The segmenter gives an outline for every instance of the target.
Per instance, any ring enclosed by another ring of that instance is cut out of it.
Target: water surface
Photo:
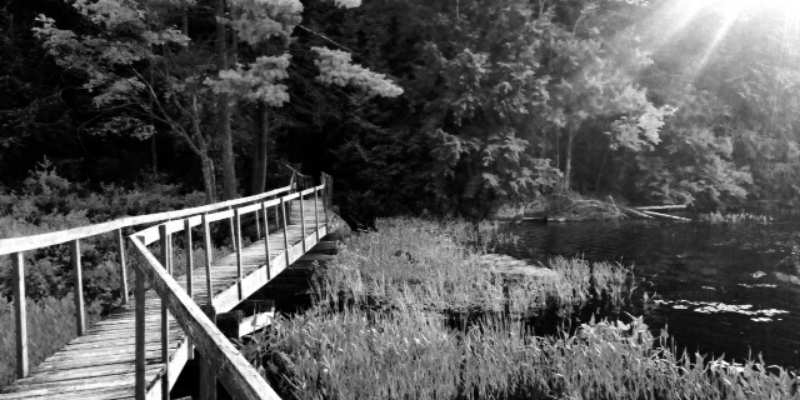
[[[657,294],[658,302],[653,309],[644,311],[647,323],[657,331],[666,326],[680,346],[689,350],[741,359],[762,354],[767,363],[800,368],[800,266],[790,258],[792,246],[800,244],[800,219],[795,218],[766,225],[753,224],[721,225],[642,221],[588,222],[557,224],[524,223],[507,225],[504,229],[521,237],[519,243],[500,250],[518,257],[539,260],[557,255],[582,256],[589,260],[615,261],[634,266],[636,275],[643,290]]]

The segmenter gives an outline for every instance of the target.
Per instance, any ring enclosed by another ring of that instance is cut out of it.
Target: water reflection
[[[582,256],[592,261],[609,260],[633,265],[645,291],[656,293],[663,303],[646,312],[646,320],[655,330],[667,326],[680,345],[690,350],[742,359],[762,352],[765,362],[800,368],[800,251],[791,252],[800,241],[798,219],[768,225],[721,225],[658,223],[638,221],[618,222],[590,222],[566,224],[509,224],[504,228],[522,238],[518,243],[501,250],[517,257],[542,260],[555,255]]]

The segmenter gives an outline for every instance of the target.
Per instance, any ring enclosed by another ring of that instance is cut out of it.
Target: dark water
[[[795,266],[790,257],[792,245],[800,245],[800,218],[766,225],[751,224],[729,225],[689,224],[635,221],[617,222],[588,222],[561,224],[544,224],[532,223],[510,224],[504,228],[522,238],[517,244],[501,250],[517,257],[540,260],[556,255],[582,256],[589,260],[617,261],[635,266],[635,273],[643,291],[657,294],[664,301],[644,313],[647,324],[658,331],[665,325],[682,348],[737,360],[762,354],[766,363],[800,369],[800,265]]]

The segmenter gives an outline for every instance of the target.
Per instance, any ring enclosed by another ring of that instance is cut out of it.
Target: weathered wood
[[[238,209],[236,209],[234,219],[234,232],[233,230],[234,238],[233,243],[236,256],[237,284],[239,299],[243,299],[242,283],[241,281],[243,276],[242,273],[242,245],[241,222],[241,216]]]
[[[190,298],[193,298],[194,293],[193,288],[194,255],[193,254],[193,244],[192,229],[188,218],[185,222],[184,232],[185,236],[185,255],[186,259],[185,261],[186,269],[185,267],[186,283],[185,290]],[[190,361],[193,357],[194,350],[190,343],[188,346],[188,358]]]
[[[318,201],[318,191],[314,190],[314,215],[315,227],[316,239],[318,243],[320,239],[319,232],[319,222]]]
[[[122,288],[121,287],[122,294],[122,305],[128,304],[129,300],[129,292],[127,270],[126,254],[124,237],[123,232],[123,228],[117,229],[117,235],[119,254],[120,268],[121,280]]]
[[[160,296],[161,304],[161,359],[163,363],[163,372],[161,385],[162,391],[162,400],[169,400],[169,315],[168,311],[169,303],[169,298],[164,296]],[[167,232],[166,225],[161,224],[160,227],[161,243],[160,241],[161,253],[161,265],[165,270],[166,275],[171,276],[170,264],[171,262],[171,237]],[[159,268],[154,266],[152,268]]]
[[[641,211],[656,211],[679,210],[686,210],[688,207],[688,205],[684,204],[682,205],[665,205],[643,206],[634,207],[634,208]]]
[[[646,213],[633,208],[625,207],[621,207],[620,209],[624,212],[628,213],[637,217],[647,219],[653,219],[654,217],[647,214]]]
[[[286,204],[283,196],[280,200],[281,217],[282,225],[280,229],[282,229],[284,246],[285,251],[286,265],[290,265],[290,257],[288,249],[289,249],[288,238],[287,224],[286,215]]]
[[[24,259],[24,254],[20,252],[13,255],[14,268],[13,275],[13,281],[15,301],[16,344],[16,372],[18,378],[23,378],[29,375],[29,357],[27,327],[26,299],[25,290]]]
[[[689,222],[693,221],[689,218],[688,218],[667,214],[651,211],[642,211],[645,213],[651,216],[666,219],[668,219],[681,222]]]
[[[305,219],[304,210],[304,202],[302,197],[301,196],[299,202],[300,212],[301,237],[304,238],[306,237]],[[303,242],[302,249],[303,253],[305,253],[306,251],[305,239]]]
[[[265,256],[266,274],[268,281],[272,276],[271,272],[270,253],[269,233],[268,216],[268,209],[264,203],[262,203],[263,219],[265,230],[264,244],[265,250]]]
[[[145,274],[137,269],[135,271],[135,396],[136,400],[144,400],[146,395],[145,366],[146,368],[145,348],[146,344],[145,331]]]
[[[74,276],[75,285],[74,286],[74,297],[76,317],[76,327],[77,335],[82,335],[86,332],[85,309],[83,291],[82,269],[80,243],[79,240],[74,240],[71,244],[71,259]]]
[[[249,362],[244,358],[194,302],[190,299],[171,276],[165,273],[158,260],[153,257],[144,245],[134,240],[135,244],[152,268],[142,266],[160,297],[166,300],[171,312],[187,334],[191,337],[202,354],[216,367],[219,374],[219,378],[234,398],[258,400],[267,399],[279,399],[278,395],[266,382]]]
[[[160,296],[151,290],[144,293],[140,295],[137,286],[135,304],[124,306],[88,330],[86,335],[75,339],[33,370],[38,381],[11,386],[20,392],[13,395],[21,398],[70,398],[78,393],[87,398],[105,398],[106,388],[113,387],[120,390],[108,395],[112,398],[130,398],[136,394],[136,386],[139,376],[144,376],[144,398],[151,399],[165,392],[174,384],[188,357],[189,346],[188,339],[192,339],[200,357],[206,350],[186,328],[173,308],[172,299],[167,297],[168,321],[168,368],[163,368],[165,362],[161,332],[163,328],[157,321],[162,321]],[[212,304],[224,313],[239,304],[239,282],[245,297],[254,293],[303,255],[302,248],[304,242],[307,249],[311,249],[317,243],[317,232],[306,232],[307,237],[301,237],[301,226],[286,224],[285,228],[264,239],[265,243],[254,242],[240,252],[242,280],[238,279],[235,252],[216,261],[213,270],[209,262],[207,275],[195,274],[190,279],[186,276],[171,278],[178,289],[170,289],[176,295],[183,295],[187,302]],[[171,276],[164,266],[170,262],[162,255],[152,264],[153,255],[141,251],[146,248],[137,232],[129,237],[135,248],[145,257],[147,264],[136,264],[134,270],[137,275],[149,269]],[[185,229],[187,220],[197,219],[202,225],[202,216],[162,224],[169,239],[172,227],[178,222]],[[39,374],[51,374],[73,382],[74,386],[59,383],[57,378],[49,379]],[[75,369],[99,378],[93,381],[90,375],[82,375],[77,371],[71,378],[65,377]],[[227,387],[232,385],[230,378],[220,377],[220,381]],[[265,321],[257,320],[247,326],[262,326]],[[225,367],[214,362],[212,371]],[[192,286],[193,297],[183,289]],[[211,283],[206,287],[201,283],[205,277]],[[128,380],[127,391],[122,390],[125,386],[122,376]],[[136,373],[140,365],[144,366],[143,374]],[[321,226],[320,238],[328,233]],[[141,323],[137,325],[136,316],[140,313]],[[115,373],[102,373],[106,367]],[[234,394],[233,398],[252,398]],[[275,392],[266,391],[267,396],[272,396]],[[267,218],[268,212],[259,217]],[[268,272],[266,261],[271,264]],[[136,279],[144,283],[145,278]],[[262,212],[269,210],[262,206]],[[167,244],[162,249],[170,249]]]
[[[208,303],[211,304],[212,285],[211,276],[211,269],[213,254],[212,255],[213,248],[211,240],[211,235],[209,222],[207,219],[207,215],[203,213],[202,218],[203,231],[204,239],[205,261],[206,283],[206,293],[209,294]]]
[[[255,213],[255,220],[256,234],[256,238],[259,239],[261,238],[261,225],[260,214],[260,210],[256,210]]]
[[[123,218],[98,224],[29,236],[4,239],[0,239],[0,255],[7,255],[65,243],[114,231],[123,228],[156,223],[171,219],[180,219],[190,216],[210,212],[224,208],[250,203],[276,196],[289,191],[289,185],[265,193],[238,199],[180,210]]]

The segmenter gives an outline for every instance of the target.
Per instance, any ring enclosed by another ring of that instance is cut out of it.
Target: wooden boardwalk
[[[31,370],[28,376],[0,389],[0,399],[62,399],[66,400],[111,399],[135,399],[135,306],[133,302],[122,307],[88,329],[85,335],[79,336]],[[211,268],[212,300],[214,311],[218,314],[228,312],[261,288],[309,250],[327,234],[326,225],[320,217],[305,211],[304,238],[297,206],[291,208],[291,223],[286,226],[285,237],[283,228],[270,231],[266,238],[269,242],[269,269],[265,255],[264,238],[241,248],[242,280],[239,294],[237,254],[233,253],[215,260]],[[145,362],[146,399],[162,398],[162,385],[165,366],[162,360],[161,313],[162,307],[160,297],[152,290],[148,290],[145,299]],[[174,318],[169,318],[169,376],[167,380],[171,389],[187,362],[193,356],[187,336]],[[198,305],[207,305],[209,298],[204,268],[195,268],[192,275],[193,299]],[[315,200],[320,205],[321,199],[302,200],[304,210],[315,210]],[[184,290],[187,284],[186,275],[174,277]]]

